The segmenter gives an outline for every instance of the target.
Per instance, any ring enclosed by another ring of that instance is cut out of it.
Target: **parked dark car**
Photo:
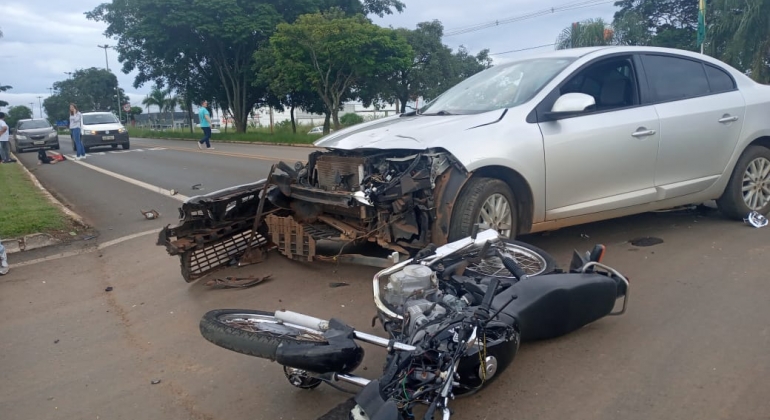
[[[18,121],[14,130],[13,129],[12,144],[14,152],[21,153],[27,150],[38,150],[42,148],[59,149],[59,143],[58,134],[55,128],[45,119],[26,119]]]

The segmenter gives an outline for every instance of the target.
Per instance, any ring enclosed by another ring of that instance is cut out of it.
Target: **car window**
[[[582,93],[594,97],[597,111],[604,111],[629,107],[639,104],[637,82],[632,62],[630,57],[613,57],[613,58],[595,63],[581,70],[560,88],[560,95],[571,93]]]
[[[726,72],[716,67],[710,65],[706,65],[706,72],[710,87],[711,93],[720,93],[735,90],[735,85],[731,76]]]
[[[558,74],[574,61],[574,58],[533,58],[494,66],[478,73],[451,88],[421,109],[421,113],[429,115],[473,114],[514,107],[527,102]]]
[[[24,121],[19,123],[18,130],[24,130],[35,129],[48,128],[52,126],[45,120],[32,120],[30,121]]]
[[[697,61],[677,57],[657,55],[643,55],[643,61],[649,87],[653,100],[661,102],[691,98],[711,94],[709,83],[703,64]]]
[[[83,114],[83,125],[89,125],[110,124],[119,122],[116,116],[112,114]]]

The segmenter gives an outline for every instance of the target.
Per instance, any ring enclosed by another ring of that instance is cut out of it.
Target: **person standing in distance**
[[[215,149],[210,145],[211,133],[211,123],[210,114],[207,108],[208,104],[207,100],[203,100],[200,105],[199,116],[200,126],[205,136],[198,142],[199,149],[203,149],[203,144],[205,143],[207,149]]]
[[[9,126],[5,122],[6,114],[0,111],[0,163],[10,163],[14,162],[10,156],[10,145]]]
[[[82,115],[74,103],[70,103],[70,109],[69,126],[76,149],[76,160],[86,159],[86,154],[81,139]]]

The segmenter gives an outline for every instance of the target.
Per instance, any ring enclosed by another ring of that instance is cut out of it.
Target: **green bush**
[[[344,114],[340,119],[341,126],[342,125],[347,127],[351,126],[364,122],[364,118],[359,115],[354,113],[347,113],[349,114]]]

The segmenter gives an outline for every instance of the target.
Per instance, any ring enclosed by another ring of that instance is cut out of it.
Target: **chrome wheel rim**
[[[510,204],[507,198],[503,194],[496,193],[487,198],[480,210],[478,221],[481,229],[493,229],[500,233],[504,237],[510,238],[513,226],[513,217]]]
[[[507,253],[511,255],[518,265],[525,271],[528,276],[534,276],[542,274],[547,269],[547,263],[544,257],[534,251],[524,247],[506,243],[505,246]],[[496,256],[488,256],[476,264],[472,264],[468,269],[487,276],[506,278],[512,278],[514,277],[504,266],[501,259]]]
[[[748,208],[754,211],[758,211],[764,208],[770,201],[770,160],[763,157],[759,157],[750,162],[743,176],[742,189],[743,199]]]
[[[287,323],[283,323],[271,316],[252,314],[241,314],[235,313],[221,315],[216,319],[223,324],[246,331],[264,333],[278,337],[289,337],[300,341],[325,342],[326,340],[319,332],[299,326]]]

